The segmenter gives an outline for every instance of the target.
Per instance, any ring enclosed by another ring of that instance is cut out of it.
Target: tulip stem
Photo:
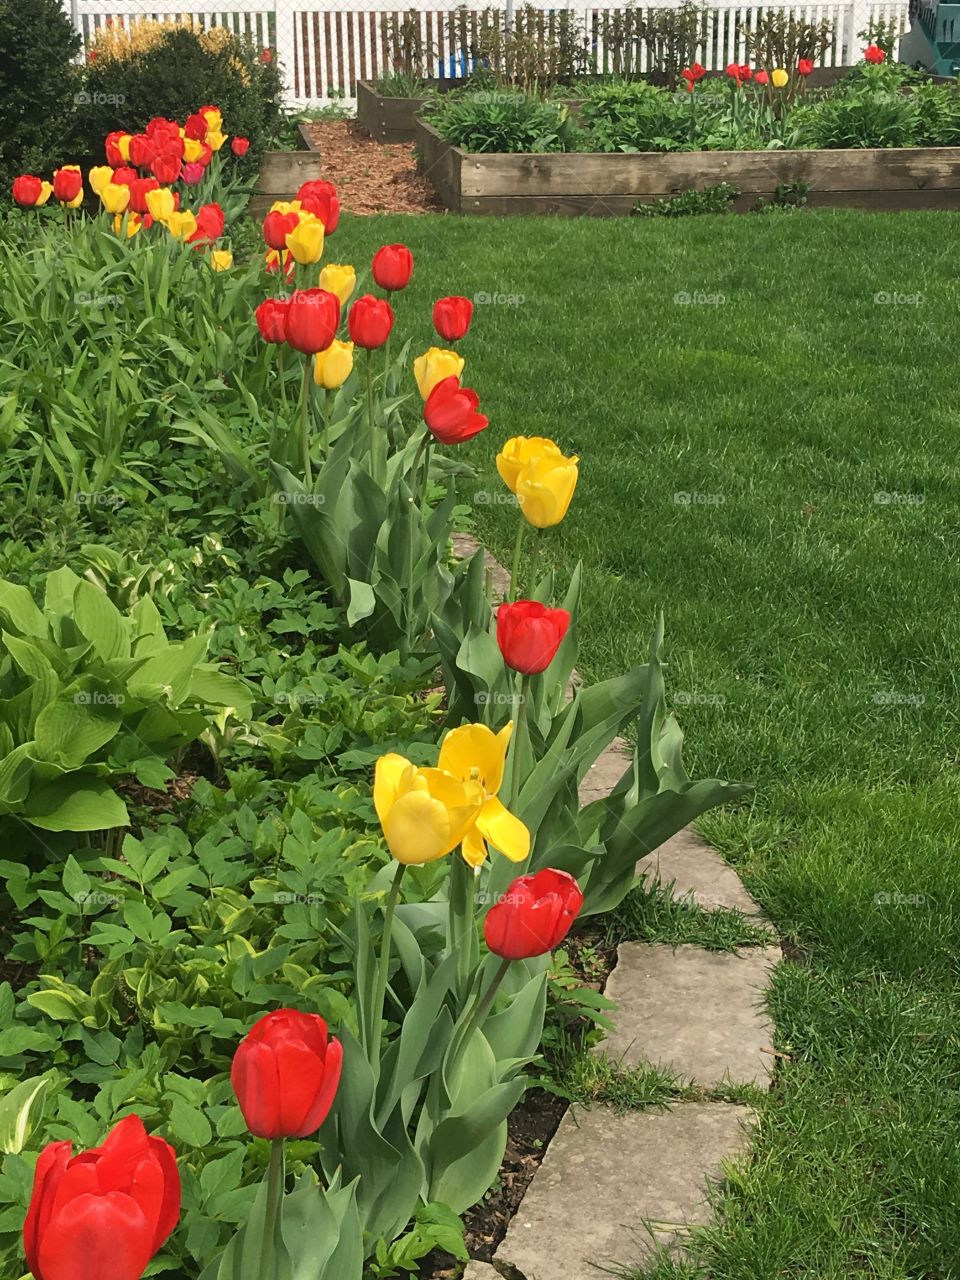
[[[367,347],[366,358],[366,382],[369,438],[370,464],[371,475],[375,480],[379,480],[379,474],[377,442],[375,420],[373,383],[372,350]]]
[[[281,1138],[272,1140],[268,1177],[267,1198],[264,1224],[259,1273],[260,1280],[274,1280],[276,1273],[276,1240],[279,1209],[284,1179],[284,1140]]]
[[[330,448],[330,431],[336,392],[327,388],[325,392],[324,417],[324,456],[328,457]]]
[[[516,601],[519,589],[519,582],[520,562],[525,526],[525,520],[520,517],[514,547],[511,571],[510,602]]]
[[[516,729],[512,746],[511,765],[511,782],[510,791],[512,807],[516,807],[522,780],[520,758],[526,742],[527,735],[527,703],[529,699],[530,676],[523,674],[519,679],[517,700]]]
[[[461,1056],[473,1035],[483,1024],[511,964],[511,960],[504,957],[485,993],[478,993],[463,1032],[453,1049],[450,1070],[451,1076]]]
[[[369,1056],[370,1063],[376,1074],[378,1070],[382,1035],[383,1014],[390,958],[392,929],[395,912],[400,894],[401,882],[407,865],[403,863],[399,863],[386,902],[381,940],[379,965],[374,999],[371,1052]]]
[[[312,357],[306,356],[304,362],[301,407],[300,431],[304,473],[304,484],[306,488],[312,489],[312,473],[310,453],[309,426],[309,412],[312,383]]]

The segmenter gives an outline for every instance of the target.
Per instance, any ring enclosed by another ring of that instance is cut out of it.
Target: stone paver
[[[510,587],[510,573],[490,552],[484,549],[484,566],[491,579],[495,599],[507,599]],[[471,535],[454,533],[451,537],[452,547],[455,555],[462,559],[470,558],[480,547],[480,543]]]
[[[471,1260],[467,1265],[461,1280],[502,1280],[500,1274],[494,1267],[487,1263],[475,1260]]]
[[[632,757],[632,748],[623,738],[616,738],[604,751],[580,783],[579,794],[581,805],[585,805],[609,794],[630,764]]]
[[[736,954],[711,951],[688,945],[676,948],[665,944],[623,943],[618,949],[618,963],[608,979],[604,993],[618,1005],[611,1017],[616,1030],[598,1047],[606,1056],[633,1067],[647,1061],[662,1066],[707,1088],[715,1087],[725,1079],[767,1087],[773,1070],[773,1027],[761,1001],[773,966],[781,957],[780,947],[748,948]]]
[[[669,890],[674,899],[692,898],[693,902],[706,910],[721,908],[736,909],[748,916],[760,916],[760,908],[744,888],[735,870],[689,826],[637,862],[637,873],[652,884],[658,874],[664,892]]]
[[[719,1173],[722,1161],[735,1158],[747,1148],[753,1114],[749,1108],[721,1103],[681,1103],[667,1111],[649,1110],[618,1115],[606,1107],[568,1110],[494,1258],[517,1271],[524,1280],[601,1280],[595,1265],[638,1264],[650,1252],[653,1239],[662,1244],[676,1243],[684,1225],[708,1223],[712,1212],[707,1197],[708,1180]]]

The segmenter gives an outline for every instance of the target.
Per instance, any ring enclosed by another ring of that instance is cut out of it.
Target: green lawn
[[[824,212],[679,221],[347,219],[328,256],[360,261],[383,240],[404,239],[430,267],[429,284],[450,292],[514,296],[478,307],[466,367],[499,440],[515,434],[547,434],[581,457],[581,481],[570,516],[546,543],[560,570],[585,562],[584,672],[600,677],[642,660],[656,609],[666,611],[669,684],[685,731],[689,771],[750,780],[757,788],[752,805],[710,815],[701,828],[735,866],[790,945],[772,995],[781,1058],[750,1166],[727,1193],[692,1274],[718,1280],[860,1276],[941,1280],[960,1275],[960,786],[958,782],[958,549],[960,545],[960,288],[955,247],[960,218],[947,214],[873,215]],[[502,559],[508,557],[516,512],[483,498],[503,492],[491,468],[477,484],[477,526]],[[425,270],[398,305],[427,312]],[[712,302],[677,303],[680,294],[713,296]],[[878,292],[910,299],[878,304]]]

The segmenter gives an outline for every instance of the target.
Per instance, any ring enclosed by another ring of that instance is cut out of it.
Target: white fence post
[[[294,106],[298,100],[296,77],[297,68],[296,57],[296,32],[295,27],[296,17],[293,11],[291,0],[275,0],[274,8],[275,16],[276,45],[273,53],[279,62],[283,77],[283,100],[286,106]]]

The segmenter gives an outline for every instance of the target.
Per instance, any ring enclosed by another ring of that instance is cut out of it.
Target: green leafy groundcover
[[[494,851],[476,878],[457,852],[401,873],[385,847],[370,794],[376,760],[395,752],[415,766],[434,765],[443,732],[474,722],[476,741],[491,741],[520,707],[500,797],[531,833],[527,872],[556,868],[577,877],[585,916],[614,908],[633,885],[635,860],[709,807],[743,794],[741,787],[685,774],[678,723],[666,708],[661,621],[643,664],[566,697],[579,646],[580,568],[562,583],[518,560],[527,594],[569,610],[572,624],[548,670],[518,683],[499,652],[481,556],[456,565],[450,551],[459,480],[470,472],[452,447],[428,446],[411,369],[413,310],[400,293],[393,349],[376,351],[334,392],[311,398],[311,366],[260,341],[252,312],[277,287],[259,255],[225,273],[163,234],[118,241],[104,216],[67,225],[55,210],[11,216],[0,232],[0,812],[4,978],[0,985],[0,1270],[22,1274],[20,1233],[39,1149],[55,1139],[93,1147],[117,1118],[133,1113],[176,1147],[183,1189],[182,1219],[153,1266],[187,1280],[250,1274],[252,1244],[264,1230],[269,1143],[250,1137],[228,1076],[238,1042],[264,1012],[287,1007],[323,1016],[344,1045],[345,1071],[334,1109],[319,1134],[287,1143],[282,1242],[317,1280],[391,1275],[437,1245],[462,1256],[458,1215],[482,1198],[501,1164],[507,1113],[522,1095],[539,1050],[550,985],[549,961],[540,954],[504,966],[480,943],[483,910],[503,899],[517,868]],[[577,786],[609,741],[626,731],[637,747],[610,799],[580,808]]]
[[[698,80],[690,93],[683,88],[673,91],[641,81],[608,82],[584,87],[576,113],[567,102],[544,100],[507,89],[472,88],[437,96],[425,109],[425,115],[446,139],[470,152],[670,152],[712,150],[819,149],[878,147],[960,146],[960,98],[956,85],[933,82],[904,65],[885,62],[879,65],[858,65],[831,90],[808,89],[802,78],[782,90],[750,80],[739,85],[727,76]]]

